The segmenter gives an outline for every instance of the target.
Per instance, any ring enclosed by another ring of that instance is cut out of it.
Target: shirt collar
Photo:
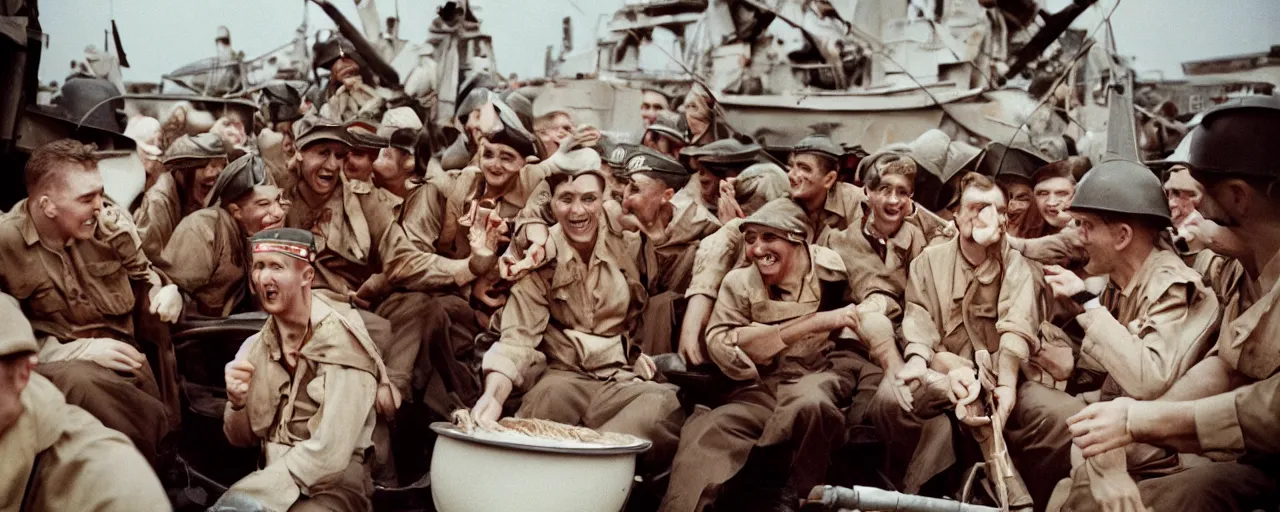
[[[1122,292],[1123,297],[1130,297],[1140,283],[1146,283],[1149,279],[1150,274],[1159,266],[1155,261],[1161,253],[1161,249],[1157,248],[1153,248],[1147,256],[1139,270],[1135,274]]]
[[[28,246],[32,246],[39,242],[39,235],[35,225],[34,220],[26,209],[27,199],[23,199],[16,204],[11,210],[11,215],[18,215],[22,219],[20,229],[24,242]]]
[[[1280,278],[1280,253],[1277,253],[1262,267],[1258,281],[1261,290],[1268,290],[1274,287]]]

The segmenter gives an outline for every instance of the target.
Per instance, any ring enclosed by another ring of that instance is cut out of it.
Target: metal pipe
[[[875,510],[901,512],[1000,512],[997,508],[968,504],[957,501],[912,495],[870,487],[855,486],[851,488],[832,486],[817,486],[810,492],[809,503],[817,503],[825,510]]]

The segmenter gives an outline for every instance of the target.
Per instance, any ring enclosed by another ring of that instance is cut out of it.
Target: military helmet
[[[793,243],[805,243],[811,234],[805,213],[798,203],[788,197],[783,197],[771,201],[749,216],[745,218],[739,226],[741,232],[746,233],[747,228],[752,225],[757,225],[775,229],[784,233],[789,241]]]
[[[1079,183],[1070,209],[1148,216],[1161,219],[1165,224],[1171,223],[1171,215],[1161,182],[1148,168],[1134,161],[1119,159],[1111,159],[1092,168]]]
[[[1268,177],[1280,177],[1280,96],[1251,96],[1233,100],[1215,108],[1206,113],[1191,144],[1187,160],[1193,170],[1200,172],[1245,175]]]

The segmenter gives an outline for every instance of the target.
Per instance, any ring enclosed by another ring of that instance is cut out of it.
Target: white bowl
[[[525,438],[528,442],[515,441],[511,437],[480,432],[469,435],[450,423],[438,422],[430,426],[439,435],[434,448],[430,471],[431,490],[435,507],[441,512],[609,512],[623,510],[634,480],[636,456],[649,449],[651,443],[642,440],[635,444],[626,446],[587,445]]]

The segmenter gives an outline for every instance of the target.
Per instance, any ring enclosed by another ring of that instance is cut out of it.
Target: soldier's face
[[[255,187],[249,196],[234,204],[234,208],[229,208],[233,218],[237,221],[247,234],[252,235],[264,230],[283,227],[285,213],[280,202],[281,191],[278,187],[271,185],[260,185]]]
[[[747,256],[756,267],[767,286],[781,281],[790,269],[797,247],[803,247],[802,245],[789,240],[784,233],[776,229],[753,224],[748,226],[744,233],[744,242],[747,248]]]
[[[679,160],[679,154],[685,145],[680,142],[656,132],[649,132],[644,135],[643,145],[670,157]]]
[[[626,188],[622,205],[624,213],[633,215],[644,225],[652,225],[656,220],[662,208],[674,195],[674,190],[667,187],[664,182],[639,174],[634,174]]]
[[[1037,208],[1047,223],[1055,228],[1063,228],[1070,220],[1070,216],[1065,214],[1066,209],[1070,206],[1075,192],[1075,186],[1069,179],[1057,177],[1045,180],[1035,184],[1034,191]]]
[[[720,192],[719,188],[721,179],[704,168],[699,167],[697,171],[696,178],[699,182],[702,198],[705,203],[711,205],[715,205],[719,198]]]
[[[655,122],[659,112],[670,110],[670,104],[666,97],[654,91],[643,91],[641,110],[641,116],[646,127]]]
[[[226,158],[215,158],[207,161],[204,167],[198,169],[194,172],[193,197],[202,199],[206,197],[215,184],[218,176],[227,164]]]
[[[869,200],[876,217],[895,226],[900,226],[907,215],[911,212],[913,189],[913,183],[904,176],[900,175],[886,175],[881,177],[879,186],[869,192]],[[891,232],[884,235],[891,235]]]
[[[1031,205],[1034,201],[1034,193],[1032,188],[1029,184],[1015,181],[1004,182],[1009,192],[1010,196],[1008,204],[1008,213],[1011,218],[1019,217],[1028,211]]]
[[[583,175],[571,180],[567,180],[554,188],[552,198],[552,212],[557,222],[570,242],[577,244],[593,244],[598,234],[599,219],[603,202],[603,181],[596,175]]]
[[[303,183],[315,194],[321,196],[327,196],[335,190],[339,182],[339,176],[344,166],[349,150],[347,145],[333,141],[321,141],[309,145],[301,151]]]
[[[1203,185],[1190,176],[1190,172],[1184,168],[1171,172],[1163,187],[1172,216],[1172,221],[1175,226],[1179,225],[1193,212],[1198,208],[1204,197],[1205,192]]]
[[[253,253],[253,264],[251,272],[251,279],[255,295],[260,299],[264,311],[274,315],[286,312],[302,298],[303,293],[307,293],[314,275],[314,271],[309,264],[291,256],[274,252]]]
[[[955,219],[958,229],[963,237],[980,245],[988,246],[998,241],[1003,233],[1007,220],[1006,201],[1002,192],[997,187],[987,190],[983,190],[971,186],[964,191]]]
[[[25,411],[25,408],[21,401],[21,395],[27,385],[36,362],[36,357],[32,355],[28,356],[17,355],[7,358],[0,358],[0,438],[4,435],[18,420]]]
[[[1120,252],[1132,238],[1131,228],[1124,224],[1104,222],[1100,216],[1090,213],[1077,211],[1070,213],[1077,222],[1079,237],[1083,248],[1090,258],[1084,269],[1089,275],[1106,275],[1112,271],[1120,257]]]
[[[828,168],[827,162],[817,155],[806,153],[792,155],[790,160],[788,174],[793,199],[803,202],[824,198],[837,179],[837,173]]]
[[[543,145],[549,153],[556,151],[559,147],[560,141],[572,134],[575,128],[573,123],[569,115],[565,113],[556,113],[549,119],[540,124],[537,134]]]
[[[512,147],[502,144],[496,144],[484,139],[481,145],[481,154],[480,167],[488,186],[503,189],[517,177],[525,164],[525,159]]]
[[[67,239],[86,240],[93,237],[97,226],[98,215],[104,204],[104,190],[103,181],[97,167],[89,168],[77,163],[64,163],[70,168],[57,172],[61,175],[53,178],[63,182],[47,188],[45,193],[35,199],[36,205],[46,217],[50,218]]]
[[[379,150],[353,149],[348,152],[343,170],[344,174],[349,180],[370,181],[374,168],[374,162],[378,156]]]
[[[373,163],[372,171],[374,184],[385,187],[389,184],[404,180],[412,170],[413,160],[408,153],[398,148],[385,148],[380,151],[377,159]]]

